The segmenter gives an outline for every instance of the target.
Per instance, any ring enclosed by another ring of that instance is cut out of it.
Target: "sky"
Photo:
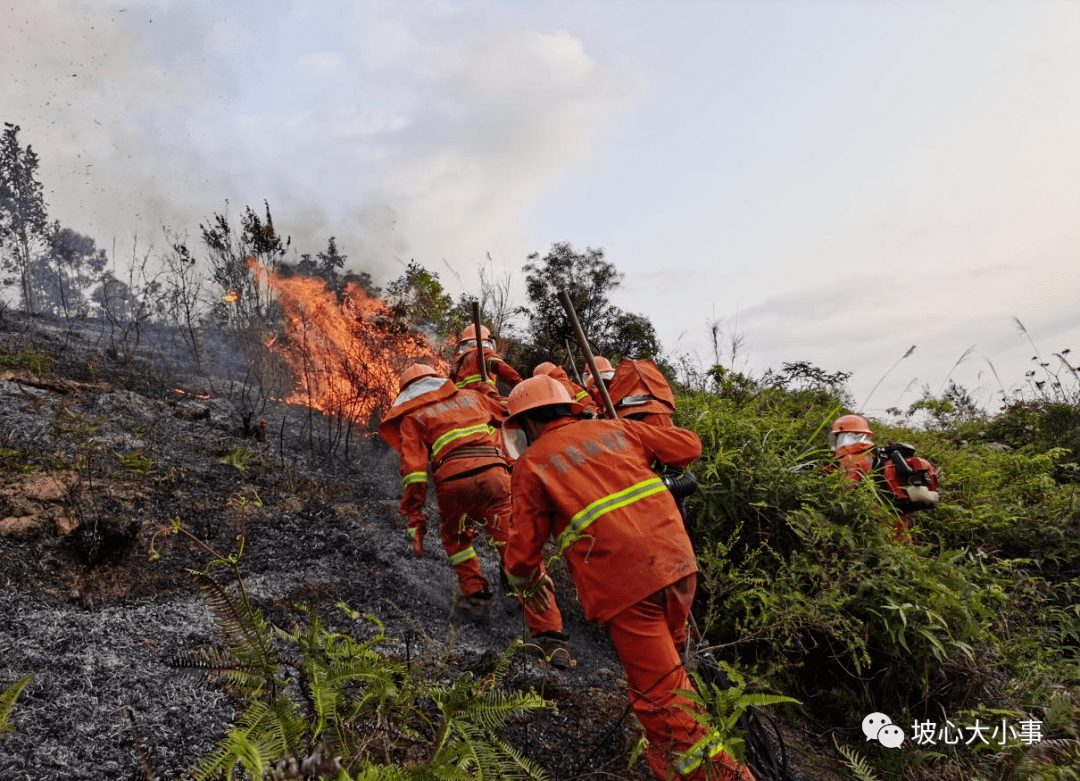
[[[1080,346],[1080,3],[1064,1],[612,0],[526,2],[521,0],[0,0],[0,39],[6,73],[0,93],[0,120],[20,126],[20,141],[37,151],[50,216],[105,247],[115,262],[165,246],[167,230],[193,238],[213,214],[266,208],[297,252],[318,253],[333,235],[353,271],[367,271],[381,284],[399,276],[412,258],[439,274],[450,293],[477,292],[479,268],[509,281],[524,304],[522,264],[556,242],[600,248],[625,277],[612,302],[652,320],[669,360],[682,356],[705,368],[716,361],[707,326],[722,323],[721,363],[754,376],[796,360],[847,373],[855,408],[876,417],[958,382],[993,412],[1002,393],[1021,390],[1035,354],[1074,383],[1054,353]]]

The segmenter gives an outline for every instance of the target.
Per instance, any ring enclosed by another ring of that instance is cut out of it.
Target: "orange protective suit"
[[[485,344],[483,348],[488,378],[487,384],[483,381],[475,342],[471,342],[466,346],[459,349],[450,372],[450,377],[458,388],[480,391],[488,395],[497,397],[500,395],[496,385],[497,381],[501,380],[512,388],[521,381],[521,377],[515,369],[503,360],[497,352]]]
[[[673,499],[650,465],[655,461],[684,468],[701,454],[701,442],[693,432],[678,428],[661,428],[634,421],[579,420],[565,416],[549,423],[516,463],[512,477],[513,513],[505,564],[511,584],[525,593],[540,580],[544,544],[552,536],[566,560],[587,619],[606,624],[627,674],[631,704],[649,739],[648,758],[656,778],[714,778],[749,779],[706,730],[688,712],[698,708],[677,691],[694,689],[679,656],[686,639],[686,623],[696,584],[697,561]]]
[[[585,413],[592,417],[596,411],[596,407],[590,394],[585,388],[571,380],[565,369],[561,366],[557,366],[553,369],[546,373],[561,384],[567,391],[572,400],[583,405]]]
[[[607,386],[607,390],[619,417],[643,421],[655,426],[674,427],[671,417],[675,411],[674,393],[663,374],[652,360],[641,360],[624,360],[620,362]]]
[[[485,530],[503,558],[509,534],[511,509],[509,467],[501,447],[502,441],[496,427],[501,427],[506,412],[497,401],[482,393],[456,388],[450,380],[440,377],[429,377],[414,382],[402,392],[380,426],[380,435],[400,453],[403,491],[400,507],[418,555],[422,555],[422,540],[427,525],[422,511],[426,499],[428,467],[432,465],[440,517],[440,536],[444,548],[456,572],[461,593],[466,597],[491,591],[490,584],[483,574],[473,544],[480,528]],[[525,618],[531,633],[562,629],[562,618],[552,597],[548,610],[538,613],[525,605]]]
[[[877,449],[875,443],[866,441],[842,446],[835,450],[835,454],[839,467],[854,484],[861,482],[864,478],[872,473],[878,464]],[[913,545],[913,539],[911,535],[911,520],[909,515],[905,513],[897,513],[893,520],[893,540]]]

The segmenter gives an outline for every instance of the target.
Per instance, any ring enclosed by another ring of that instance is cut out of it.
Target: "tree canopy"
[[[528,319],[528,334],[530,345],[522,359],[530,365],[566,354],[567,345],[576,343],[575,334],[559,299],[559,292],[565,289],[594,352],[611,359],[655,357],[660,349],[655,329],[646,316],[626,312],[611,303],[610,296],[621,284],[623,275],[606,257],[602,248],[587,248],[581,253],[565,242],[558,242],[543,258],[537,252],[529,255],[523,268],[530,305],[519,309]]]

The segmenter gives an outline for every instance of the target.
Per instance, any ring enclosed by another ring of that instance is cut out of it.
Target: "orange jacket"
[[[573,401],[580,403],[585,406],[585,412],[591,412],[595,406],[591,396],[587,390],[570,379],[565,369],[560,366],[558,366],[547,374],[559,382],[567,391]]]
[[[458,388],[469,388],[489,393],[495,389],[496,380],[501,380],[512,388],[521,382],[521,377],[515,369],[504,361],[500,355],[489,347],[483,347],[490,389],[484,389],[476,349],[472,347],[464,350],[456,356],[449,375]],[[498,395],[497,390],[494,395]]]
[[[499,403],[483,393],[457,388],[448,378],[432,377],[416,381],[401,393],[380,426],[380,435],[401,454],[400,470],[403,487],[401,511],[413,523],[423,523],[422,508],[426,497],[428,467],[432,465],[436,484],[490,468],[507,466],[498,429],[505,418],[505,411]]]
[[[840,467],[854,483],[858,483],[873,470],[875,459],[873,452],[876,446],[871,442],[860,442],[838,448],[834,453]]]
[[[581,420],[562,417],[548,424],[515,464],[512,476],[512,524],[504,562],[511,584],[524,591],[536,579],[547,538],[554,537],[566,559],[587,619],[603,622],[664,587],[697,570],[694,553],[674,500],[650,465],[655,461],[684,468],[701,454],[701,442],[695,433],[679,428],[658,428],[634,421]]]
[[[620,418],[644,414],[673,414],[675,410],[675,401],[673,392],[665,377],[652,360],[624,360],[620,362],[606,388]]]

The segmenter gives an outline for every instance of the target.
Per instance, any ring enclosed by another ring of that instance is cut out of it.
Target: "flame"
[[[285,400],[367,425],[374,415],[388,408],[398,392],[398,375],[409,364],[421,361],[446,372],[448,365],[423,334],[395,327],[392,309],[379,299],[368,296],[360,286],[347,283],[341,302],[321,278],[297,276],[284,277],[268,270],[253,258],[248,258],[248,266],[258,281],[276,292],[283,313],[281,333],[267,335],[262,344],[285,360],[298,386]]]
[[[174,388],[175,393],[180,396],[188,396],[202,400],[206,400],[212,398],[212,394],[198,394],[187,391],[181,388]]]
[[[226,302],[233,302],[238,301],[239,297],[238,293],[234,290],[231,290],[221,298]]]

